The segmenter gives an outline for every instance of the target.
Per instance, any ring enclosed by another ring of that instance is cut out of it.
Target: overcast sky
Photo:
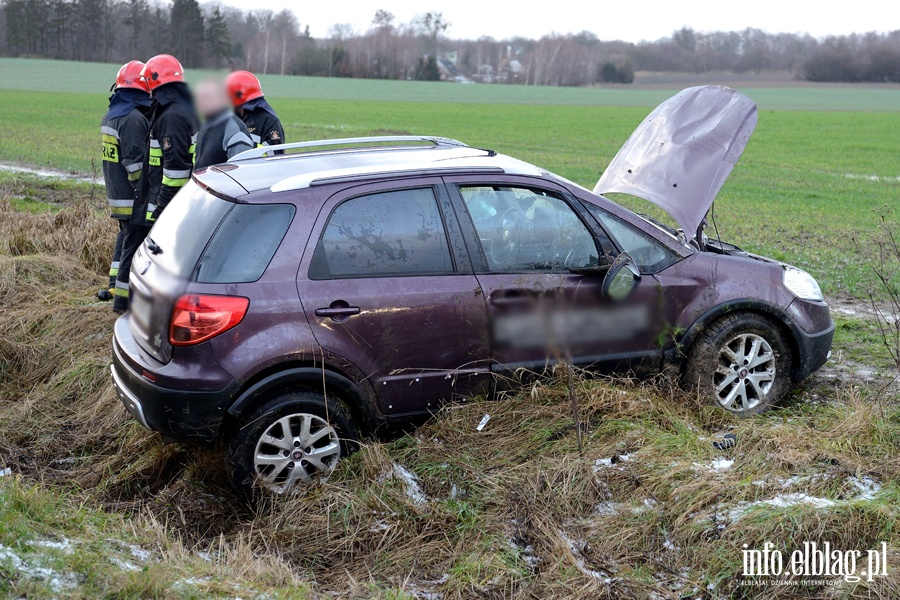
[[[455,38],[475,38],[485,35],[500,39],[517,35],[536,38],[552,32],[567,33],[585,30],[593,32],[602,40],[620,39],[633,42],[658,39],[685,25],[700,31],[737,30],[752,27],[772,32],[810,33],[814,36],[900,29],[900,9],[885,0],[857,0],[853,2],[824,4],[797,0],[756,0],[749,2],[718,0],[580,0],[556,0],[515,3],[498,0],[339,0],[259,0],[247,1],[223,0],[227,4],[246,9],[292,9],[303,26],[308,24],[314,37],[324,37],[334,23],[348,23],[359,33],[368,29],[376,9],[383,8],[396,15],[398,23],[406,23],[417,15],[433,10],[441,11],[451,24],[448,35]]]

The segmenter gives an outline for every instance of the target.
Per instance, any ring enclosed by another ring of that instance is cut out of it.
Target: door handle
[[[335,321],[341,321],[345,320],[351,316],[362,313],[360,307],[356,306],[351,306],[345,301],[339,300],[331,303],[329,307],[325,308],[319,308],[315,310],[315,315],[321,317],[328,317]]]
[[[316,316],[325,317],[345,317],[360,314],[361,310],[359,307],[351,307],[327,308],[320,308],[315,310]]]

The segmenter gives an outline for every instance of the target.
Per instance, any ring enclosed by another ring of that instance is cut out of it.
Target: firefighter
[[[124,249],[138,246],[147,232],[143,226],[133,224],[131,220],[136,196],[139,190],[149,131],[149,123],[145,114],[150,109],[152,102],[147,86],[140,78],[144,63],[131,60],[119,69],[109,102],[109,108],[101,123],[102,168],[111,217],[117,221],[119,230],[110,267],[108,288],[100,291],[97,296],[102,300],[110,300],[115,296],[116,284]]]
[[[225,162],[232,157],[254,147],[245,124],[232,112],[229,99],[224,82],[220,79],[209,78],[200,82],[195,89],[195,95],[197,108],[204,121],[198,134],[194,168],[198,169]]]
[[[178,60],[169,55],[159,55],[148,60],[141,73],[141,77],[146,83],[154,101],[150,116],[149,142],[143,168],[144,173],[132,216],[132,223],[142,226],[145,236],[156,219],[176,193],[190,180],[198,123],[190,93],[184,81],[184,71]],[[131,261],[141,243],[128,247],[124,247],[117,279],[114,311],[123,312],[128,308],[128,284]]]
[[[257,77],[248,71],[233,71],[226,79],[226,85],[237,115],[241,118],[246,125],[252,139],[257,147],[276,145],[285,143],[283,127],[276,113],[266,100],[261,89],[261,85]],[[284,151],[275,151],[275,154],[282,154]]]

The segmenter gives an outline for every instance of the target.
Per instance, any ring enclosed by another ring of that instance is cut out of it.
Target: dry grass
[[[894,526],[900,494],[900,406],[895,398],[874,396],[865,389],[842,387],[824,403],[796,403],[761,417],[739,421],[682,395],[664,381],[648,386],[579,379],[577,385],[584,451],[579,454],[564,378],[546,381],[505,399],[449,407],[427,425],[390,442],[371,442],[343,463],[328,483],[247,510],[226,487],[218,452],[165,445],[129,420],[110,389],[108,370],[113,315],[108,304],[94,302],[93,294],[101,285],[114,229],[103,214],[85,203],[56,212],[22,211],[0,198],[0,467],[9,465],[22,480],[0,486],[7,508],[44,533],[66,531],[97,551],[71,566],[74,571],[96,569],[110,530],[137,540],[155,556],[143,571],[109,571],[65,595],[90,598],[92,593],[133,597],[194,597],[240,595],[248,589],[289,597],[322,594],[350,597],[493,598],[900,597],[898,577],[826,588],[740,588],[741,549],[772,542],[788,552],[805,540],[830,540],[844,549],[868,549],[889,542],[891,567],[900,564],[900,538]],[[71,527],[55,513],[72,510],[102,515],[113,524]],[[832,502],[825,510],[803,503],[774,507],[773,499],[799,493]],[[725,430],[737,436],[737,447],[718,451],[711,442]],[[26,536],[21,529],[0,527],[0,544]],[[28,582],[15,580],[0,592],[35,593]],[[876,494],[863,494],[858,483],[881,486]],[[482,432],[475,427],[486,413],[492,417]]]

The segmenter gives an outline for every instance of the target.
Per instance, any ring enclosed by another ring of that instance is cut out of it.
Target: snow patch
[[[852,500],[857,501],[866,501],[873,500],[877,494],[881,491],[881,485],[874,480],[868,477],[859,478],[851,477],[847,481],[856,489],[858,493]]]
[[[22,558],[10,548],[0,543],[0,563],[5,563],[12,567],[22,577],[34,581],[46,583],[53,591],[57,593],[76,588],[78,584],[78,576],[73,573],[60,573],[52,569],[31,564]]]
[[[729,469],[734,465],[734,460],[730,460],[723,458],[714,459],[710,464],[693,463],[693,467],[696,469],[701,469],[713,472],[721,472]]]
[[[59,541],[47,539],[35,540],[30,544],[42,548],[58,550],[70,555],[73,551],[73,544],[70,540],[63,538]]]
[[[778,495],[770,499],[746,503],[740,503],[728,513],[731,521],[736,521],[740,519],[751,510],[755,508],[762,507],[785,508],[803,505],[807,505],[817,509],[822,509],[835,506],[838,502],[830,499],[811,496],[803,493],[795,493],[791,494]]]
[[[126,571],[136,571],[140,570],[140,567],[129,561],[123,560],[114,556],[109,557],[110,562],[121,570]]]
[[[609,584],[614,580],[601,571],[590,568],[585,560],[582,554],[587,544],[581,540],[574,540],[568,537],[562,530],[558,530],[559,535],[567,545],[571,553],[575,560],[575,564],[579,571],[585,575],[598,581],[605,584]]]
[[[150,552],[136,545],[129,545],[128,548],[132,556],[136,559],[142,562],[146,562],[150,560],[152,556]]]
[[[623,455],[614,456],[606,458],[600,458],[594,461],[593,466],[593,472],[596,473],[606,468],[617,466],[617,468],[623,468],[617,464],[620,462],[630,462],[633,458],[633,454],[625,454]]]
[[[394,462],[391,473],[391,476],[400,480],[403,484],[406,494],[412,502],[418,505],[427,504],[428,498],[422,490],[420,482],[415,474],[400,464]]]

